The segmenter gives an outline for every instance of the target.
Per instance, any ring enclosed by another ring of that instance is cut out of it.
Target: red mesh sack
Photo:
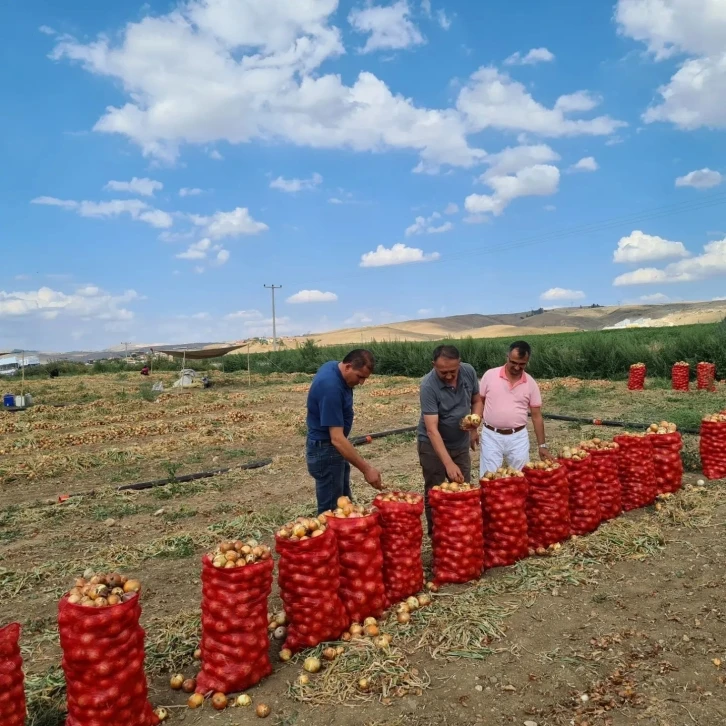
[[[272,586],[273,559],[269,559],[242,567],[226,568],[215,568],[208,556],[202,557],[202,635],[201,640],[202,668],[197,678],[197,692],[204,693],[211,691],[229,693],[246,690],[271,674],[272,668],[268,654],[269,646],[267,605]]]
[[[652,441],[657,493],[674,493],[682,487],[683,465],[680,453],[683,447],[682,438],[679,432],[664,434],[654,434],[649,437]]]
[[[622,508],[625,512],[651,504],[655,500],[657,493],[653,455],[652,436],[619,435],[613,438],[619,445],[618,467],[622,492]]]
[[[696,375],[697,379],[697,386],[698,390],[715,390],[716,365],[712,363],[700,362],[697,365]]]
[[[629,369],[628,388],[630,390],[643,390],[646,376],[646,366],[643,364],[632,364]]]
[[[507,477],[498,479],[480,480],[483,521],[484,549],[484,567],[489,568],[511,565],[528,555],[529,550],[526,506],[527,498],[527,483],[525,477]]]
[[[23,664],[19,645],[20,627],[19,623],[12,623],[0,629],[0,725],[5,726],[24,726],[26,715],[26,706],[24,688]]]
[[[160,722],[147,699],[147,682],[144,670],[144,632],[139,623],[141,611],[139,594],[124,603],[99,609],[69,603],[66,596],[59,601],[58,623],[60,642],[63,651],[62,666],[65,675],[68,713],[65,726],[98,726],[102,724],[117,723],[127,726],[151,726]]]
[[[278,563],[278,583],[288,623],[287,637],[283,647],[294,653],[306,648],[313,647],[324,641],[336,640],[348,626],[350,621],[338,594],[340,579],[340,569],[335,532],[329,526],[322,535],[305,540],[296,542],[276,536],[276,550],[280,557]]]
[[[542,548],[569,538],[570,532],[569,486],[564,468],[557,463],[549,471],[525,466],[524,470],[528,488],[527,511],[529,547],[535,549]]]
[[[611,449],[589,449],[592,465],[592,470],[598,492],[602,522],[618,517],[622,509],[622,499],[618,465],[619,447]]]
[[[711,418],[723,420],[703,420],[701,424],[700,447],[700,456],[704,475],[710,480],[726,478],[726,416],[720,415]]]
[[[598,493],[595,482],[591,458],[588,454],[584,459],[578,460],[561,458],[559,462],[565,471],[569,488],[570,530],[571,534],[580,536],[593,532],[599,527],[601,520],[601,513]]]
[[[355,517],[342,517],[328,516],[328,523],[336,536],[340,566],[340,579],[339,596],[352,621],[361,622],[367,617],[380,617],[388,606],[383,577],[383,554],[381,544],[381,527],[379,523],[379,513],[375,511],[368,515]]]
[[[431,506],[433,522],[433,534],[432,539],[434,579],[436,583],[463,583],[479,578],[482,572],[484,563],[484,545],[480,487],[452,492],[434,488],[429,491],[429,501]]]
[[[424,510],[423,498],[417,495],[416,504],[398,501],[383,501],[383,495],[378,495],[372,504],[378,509],[382,531],[381,540],[383,559],[383,576],[386,595],[389,602],[396,602],[415,594],[424,587],[424,574],[421,553],[423,534],[421,516]]]
[[[690,365],[685,362],[680,362],[673,365],[672,370],[672,390],[681,391],[689,391],[690,369]]]

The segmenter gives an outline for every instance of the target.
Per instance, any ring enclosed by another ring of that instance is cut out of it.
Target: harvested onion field
[[[258,723],[253,706],[263,702],[272,708],[266,723],[289,726],[326,722],[338,726],[440,726],[469,724],[561,726],[717,724],[726,719],[726,488],[723,481],[700,487],[696,437],[685,436],[685,488],[671,499],[623,516],[548,556],[525,559],[513,567],[488,572],[476,584],[443,587],[406,625],[385,621],[380,628],[394,639],[385,652],[367,640],[345,645],[344,653],[301,687],[302,655],[285,665],[277,660],[278,641],[271,641],[275,673],[251,691],[252,708],[186,710],[186,696],[168,689],[170,673],[195,674],[193,653],[198,643],[201,555],[226,538],[253,536],[272,546],[275,529],[293,517],[313,512],[313,487],[303,459],[305,397],[310,376],[253,376],[250,387],[244,374],[215,374],[212,389],[168,392],[174,374],[162,375],[167,391],[156,398],[136,373],[29,382],[37,405],[26,412],[0,415],[0,624],[20,620],[31,726],[58,726],[63,723],[63,684],[56,624],[57,600],[86,568],[122,571],[140,579],[151,702],[170,708],[170,723],[237,725]],[[725,392],[676,394],[654,381],[644,393],[628,393],[623,382],[542,381],[546,411],[648,423],[666,418],[684,427],[697,427],[702,415],[726,408]],[[356,394],[356,435],[415,424],[419,412],[416,380],[376,377]],[[396,435],[366,445],[364,454],[382,469],[387,488],[420,491],[421,485],[413,435]],[[115,492],[120,485],[239,465],[269,458],[270,466],[140,491]],[[549,440],[556,448],[596,434],[609,437],[619,431],[547,422]],[[371,501],[373,492],[354,474],[354,491],[362,501]],[[370,679],[371,690],[363,693],[357,686],[361,676]],[[275,588],[270,610],[280,609]],[[425,540],[424,562],[430,565],[430,550]]]

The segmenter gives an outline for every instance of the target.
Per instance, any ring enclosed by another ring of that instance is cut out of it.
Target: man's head
[[[526,341],[516,341],[509,346],[507,358],[506,367],[507,371],[512,378],[520,378],[525,369],[531,354],[531,347]]]
[[[458,375],[461,362],[461,357],[457,347],[450,345],[437,346],[433,353],[433,367],[439,379],[448,384],[452,384],[456,382]]]
[[[375,359],[373,355],[369,350],[363,349],[356,349],[349,352],[344,358],[340,365],[341,374],[348,386],[352,388],[356,386],[364,383],[373,372],[375,367]]]

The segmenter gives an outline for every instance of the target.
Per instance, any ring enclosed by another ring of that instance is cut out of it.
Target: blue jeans
[[[330,442],[315,442],[308,439],[306,447],[306,456],[308,472],[315,479],[318,514],[335,509],[337,505],[337,499],[341,496],[351,497],[350,476],[350,465]]]

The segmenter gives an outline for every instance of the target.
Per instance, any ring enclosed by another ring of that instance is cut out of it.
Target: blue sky
[[[726,7],[722,0],[517,1],[422,0],[190,0],[186,2],[100,3],[84,0],[9,0],[0,6],[3,99],[0,192],[0,346],[60,350],[138,343],[232,340],[271,333],[269,283],[278,284],[279,333],[292,334],[445,314],[504,312],[566,304],[708,299],[725,296],[726,258],[726,135]]]

